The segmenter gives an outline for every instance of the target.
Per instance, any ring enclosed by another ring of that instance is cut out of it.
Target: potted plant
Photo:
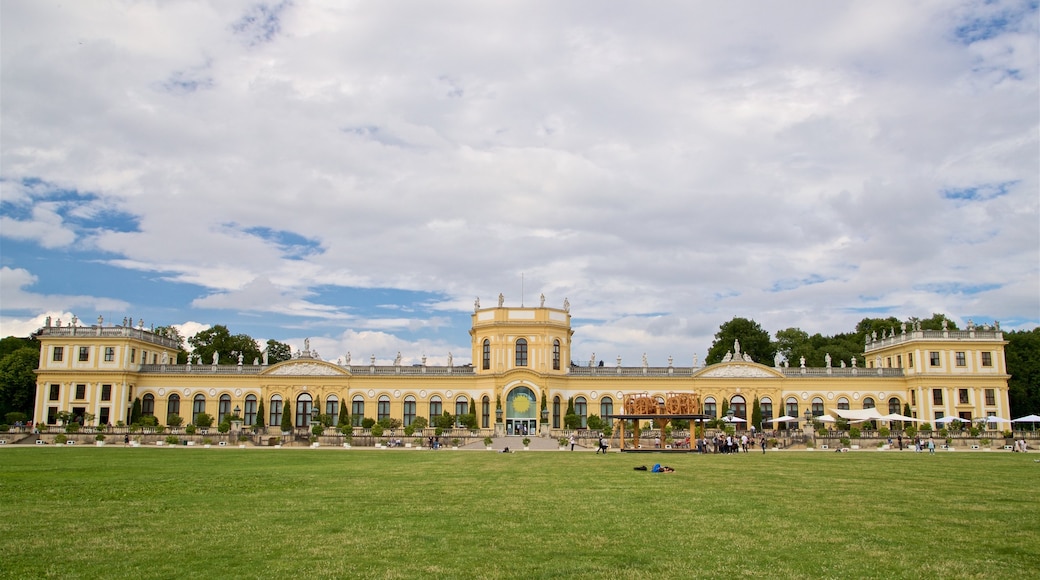
[[[423,440],[421,437],[415,437],[413,441],[413,444],[414,448],[420,449],[422,448]]]
[[[205,448],[210,448],[212,444],[212,439],[206,436],[203,440],[203,444]]]
[[[106,437],[103,433],[98,433],[95,437],[96,442],[96,446],[104,446],[104,444]]]
[[[562,451],[566,451],[568,443],[568,439],[564,437],[559,437],[558,440],[559,445],[559,449]]]
[[[68,439],[68,438],[64,433],[57,435],[54,440],[55,444],[58,445],[63,445],[67,443]]]
[[[493,440],[490,436],[485,436],[483,440],[486,448],[488,450],[492,450],[492,446]]]
[[[529,437],[524,437],[522,441],[525,451],[529,449],[530,440],[531,441]]]
[[[457,450],[460,443],[460,439],[458,438],[452,438],[451,442],[452,444],[452,448]]]

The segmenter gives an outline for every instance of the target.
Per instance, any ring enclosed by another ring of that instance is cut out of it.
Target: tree
[[[762,415],[759,398],[756,395],[753,402],[752,416],[751,420],[753,425],[757,430],[761,430],[762,426]]]
[[[1011,413],[1012,417],[1030,414],[1040,414],[1040,327],[1027,331],[1013,331],[1003,333],[1008,343],[1005,349],[1006,367],[1010,378],[1008,382]]]
[[[770,338],[770,334],[761,327],[757,322],[743,318],[735,317],[730,321],[722,324],[719,329],[705,359],[706,364],[713,364],[721,362],[727,353],[732,351],[735,340],[739,340],[742,353],[749,354],[754,361],[765,364],[771,364],[775,353],[775,347]]]
[[[281,423],[280,427],[282,432],[285,433],[292,431],[293,428],[292,413],[290,406],[287,404],[283,406],[283,411]]]
[[[132,406],[130,420],[130,424],[140,424],[142,413],[142,404],[140,398],[135,397],[133,401]]]
[[[268,363],[273,364],[291,359],[292,357],[291,347],[284,343],[269,339],[266,344],[266,348],[268,355]]]
[[[33,348],[38,354],[40,350],[40,344],[38,340],[34,338],[24,338],[10,336],[0,339],[0,359],[22,348]]]
[[[246,334],[231,335],[227,327],[222,325],[216,325],[211,328],[200,332],[188,340],[195,354],[200,356],[203,364],[211,363],[214,353],[218,353],[218,363],[232,365],[238,363],[238,354],[241,353],[244,361],[250,361],[260,357],[261,353],[254,339]]]
[[[213,417],[207,413],[201,413],[196,416],[194,423],[197,427],[202,428],[208,428],[212,426],[213,422]]]
[[[3,356],[0,360],[0,416],[13,411],[24,412],[31,415],[33,411],[36,389],[36,371],[39,361],[39,350],[30,346],[24,346],[14,350]]]
[[[255,426],[258,429],[263,429],[265,426],[265,411],[263,399],[261,398],[259,402],[258,402]]]

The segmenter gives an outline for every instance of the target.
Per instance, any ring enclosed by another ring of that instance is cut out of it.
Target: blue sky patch
[[[281,13],[288,6],[290,2],[282,2],[276,5],[262,4],[257,4],[252,7],[236,22],[231,27],[234,32],[245,37],[250,45],[256,45],[271,41],[281,30]]]
[[[827,279],[817,274],[814,274],[801,279],[786,279],[776,281],[768,291],[773,293],[793,290],[801,287],[818,284],[827,281]]]
[[[934,283],[914,286],[913,290],[921,291],[943,295],[952,295],[956,294],[969,295],[977,294],[1001,288],[1002,284],[991,283],[987,284],[967,284],[956,282],[948,282],[944,283]]]
[[[942,198],[957,201],[985,201],[1003,196],[1009,193],[1009,189],[1019,182],[1016,180],[1005,182],[986,184],[971,187],[961,188],[948,188],[940,191]]]
[[[287,230],[276,230],[271,228],[259,226],[240,230],[245,233],[258,237],[275,245],[283,252],[283,257],[290,259],[299,259],[323,253],[320,241],[303,236]],[[234,224],[229,225],[234,228]]]
[[[959,42],[966,45],[991,39],[1009,31],[1016,30],[1024,19],[1036,13],[1039,3],[1035,0],[1024,3],[1021,8],[992,9],[986,14],[974,17],[958,26],[954,30],[954,37]]]

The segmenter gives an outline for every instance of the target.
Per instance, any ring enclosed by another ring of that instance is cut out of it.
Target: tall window
[[[77,384],[75,387],[75,399],[79,400],[81,399],[85,399],[86,391],[86,384]]]
[[[983,367],[993,367],[992,356],[992,352],[981,352],[981,363]]]
[[[771,398],[767,397],[763,397],[760,401],[760,405],[763,423],[767,423],[767,419],[773,419],[773,414],[772,403]]]
[[[839,397],[837,404],[837,409],[842,410],[850,410],[849,400],[844,397]]]
[[[798,408],[798,404],[797,399],[793,397],[789,397],[786,401],[786,406],[785,415],[792,417],[799,417]]]
[[[309,427],[311,423],[311,414],[313,403],[310,393],[302,393],[297,399],[295,414],[295,426],[299,428],[304,427]]]
[[[199,415],[205,412],[205,396],[201,394],[196,394],[193,400],[193,406],[192,423],[196,422]]]
[[[257,412],[257,397],[251,394],[246,396],[245,401],[244,418],[244,423],[246,426],[255,425]]]
[[[55,346],[57,347],[53,347],[52,356],[52,360],[56,362],[60,362],[64,360],[63,359],[64,348],[59,346]]]
[[[733,410],[734,416],[743,419],[747,420],[746,401],[741,395],[737,395],[731,398],[731,409]]]
[[[553,420],[552,425],[554,429],[560,428],[560,420],[561,402],[559,396],[555,396],[553,400],[552,408]]]
[[[608,396],[601,397],[601,402],[600,417],[606,420],[606,416],[613,414],[613,403],[612,398]]]
[[[482,351],[482,369],[486,370],[490,369],[491,350],[490,345],[490,341],[486,338],[483,342]]]
[[[443,412],[441,397],[435,395],[431,397],[429,405],[429,422],[431,426],[435,425],[437,417],[441,416]]]
[[[136,348],[131,348],[130,351],[130,363],[135,363],[136,361]]]
[[[111,393],[112,393],[112,384],[103,384],[101,391],[101,401],[111,401],[112,397]]]
[[[932,391],[933,404],[939,405],[943,405],[943,390],[940,388],[933,388]]]
[[[115,355],[115,351],[114,347],[105,347],[104,352],[104,362],[113,362]]]
[[[85,362],[89,360],[89,347],[85,346],[81,346],[79,349],[79,362]]]
[[[901,407],[899,399],[892,397],[889,399],[888,410],[888,414],[901,414]]]
[[[936,367],[940,366],[940,353],[937,351],[930,351],[930,366]]]
[[[490,400],[488,396],[483,396],[482,401],[481,424],[482,428],[486,429],[490,427]]]
[[[360,427],[364,418],[365,412],[365,404],[363,396],[359,395],[355,395],[352,400],[351,418],[353,427]]]
[[[985,404],[988,406],[995,406],[996,402],[995,401],[995,389],[985,389]]]
[[[142,415],[149,416],[154,416],[155,400],[154,395],[147,393],[142,398]]]
[[[410,395],[405,397],[404,401],[403,416],[403,426],[410,426],[416,417],[416,398]]]
[[[914,366],[913,353],[907,353],[908,362],[908,366],[912,368]]]
[[[222,423],[225,417],[231,413],[231,400],[230,395],[224,394],[220,396],[218,404],[218,412],[217,423]]]
[[[282,420],[283,402],[279,395],[274,395],[271,400],[269,418],[269,423],[272,427],[276,426],[280,426]]]
[[[461,426],[461,416],[468,414],[468,401],[465,396],[461,396],[456,400],[455,409],[455,420],[456,426]]]
[[[325,409],[325,413],[328,417],[332,425],[338,424],[339,406],[339,402],[336,395],[329,395],[326,400]]]
[[[713,397],[707,397],[704,401],[704,414],[713,418],[716,418],[717,414],[717,410],[716,401]]]
[[[956,366],[961,367],[966,366],[966,355],[964,351],[957,351],[955,354],[955,362]]]
[[[515,342],[515,366],[520,367],[525,367],[528,363],[528,344],[526,339],[520,338]]]
[[[574,407],[576,413],[580,419],[580,428],[587,428],[587,403],[585,398],[580,396],[575,399]]]
[[[390,418],[390,398],[386,395],[381,395],[377,402],[377,421]]]
[[[824,404],[823,399],[819,397],[815,397],[812,401],[811,406],[812,404],[811,411],[813,416],[816,417],[822,416],[824,413]]]
[[[969,392],[967,388],[958,389],[959,404],[969,404]]]
[[[168,398],[168,403],[167,416],[172,415],[180,415],[180,399],[179,395],[175,394],[171,394]]]
[[[561,346],[560,342],[557,338],[553,343],[552,366],[553,370],[560,370],[561,366]]]

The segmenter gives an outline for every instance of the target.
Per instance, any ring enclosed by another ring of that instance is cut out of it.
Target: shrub
[[[377,437],[381,437],[384,432],[384,428],[382,424],[374,424],[371,428],[371,432],[372,436]]]
[[[402,427],[403,424],[401,419],[394,418],[390,418],[389,421],[389,425],[388,425],[391,430],[394,430]]]
[[[851,441],[849,437],[845,436],[840,438],[840,443],[841,441],[842,446],[846,447],[850,445]]]
[[[461,441],[459,438],[452,438],[451,442],[453,446],[454,447],[458,447]]]
[[[815,447],[815,442],[811,440],[806,440],[806,448],[810,448],[810,449]]]
[[[849,436],[854,439],[857,439],[861,437],[861,433],[859,428],[855,427],[851,427],[849,431]]]
[[[826,436],[827,434],[827,429],[822,427],[817,430],[817,434],[820,436]]]
[[[484,442],[485,446],[491,446],[493,442],[493,439],[489,436],[485,436],[484,438]]]
[[[566,447],[568,444],[568,439],[564,437],[560,437],[558,440],[560,448],[561,447]]]
[[[311,428],[312,435],[316,437],[320,435],[324,432],[325,425],[319,422],[320,423],[314,423]]]
[[[75,433],[79,432],[81,425],[77,422],[73,422],[66,424],[65,429],[65,433]]]
[[[221,421],[218,426],[218,432],[224,434],[229,432],[231,427],[230,422],[226,417],[225,420]]]
[[[196,433],[197,430],[195,425],[193,424],[188,424],[185,429],[186,434],[192,435]]]
[[[524,447],[530,446],[529,445],[531,440],[527,437],[525,437],[522,441]]]
[[[369,417],[365,417],[362,421],[361,426],[366,429],[371,429],[376,423],[375,419]]]
[[[409,437],[413,435],[415,428],[411,425],[409,425],[404,428],[404,434]]]
[[[879,436],[885,438],[889,437],[891,433],[889,428],[884,426],[883,426],[879,428],[878,433]]]
[[[244,434],[240,434],[238,438],[238,441],[243,442],[249,441],[249,436]]]
[[[425,417],[419,416],[421,417],[416,417],[413,421],[411,425],[415,430],[421,431],[429,425],[428,421]]]
[[[167,425],[172,428],[180,427],[183,423],[183,418],[176,414],[170,414],[167,418]]]
[[[10,426],[6,424],[0,424],[0,432],[9,432],[10,428]]]
[[[977,437],[980,435],[981,431],[978,427],[971,427],[969,431],[971,437]]]
[[[603,436],[608,438],[611,436],[612,432],[612,428],[608,425],[604,425],[602,429]]]
[[[990,445],[992,441],[988,438],[983,438],[979,440],[980,447],[981,446],[986,447]]]
[[[573,413],[565,415],[564,420],[564,424],[566,429],[579,429],[581,426],[581,420],[579,415]]]
[[[20,422],[26,422],[28,418],[27,414],[22,412],[10,412],[5,414],[5,422],[8,424],[14,424]]]
[[[171,435],[165,438],[165,442],[169,445],[178,445],[180,442],[179,438],[175,436]]]
[[[203,439],[203,444],[206,445],[211,445],[212,443],[212,439],[208,437],[207,437]]]
[[[590,415],[587,420],[587,428],[594,430],[600,430],[603,424],[603,420],[597,415]]]
[[[926,422],[921,425],[920,430],[923,431],[930,431],[932,430],[932,426],[930,423]]]
[[[68,441],[68,437],[64,434],[60,434],[55,437],[55,444],[59,444],[63,445],[64,444]]]
[[[1010,430],[1004,430],[1003,433],[1004,438],[1012,438],[1013,436],[1013,432]]]
[[[97,441],[101,441],[103,442],[106,438],[104,434],[99,433],[95,436],[95,440]]]
[[[377,424],[383,428],[384,430],[393,428],[392,427],[390,418],[383,418],[378,421]]]
[[[949,433],[948,429],[944,428],[943,428],[939,430],[939,436],[943,438],[947,438],[949,434]]]
[[[904,433],[905,433],[907,437],[912,438],[917,434],[917,429],[912,424],[904,429]]]
[[[212,426],[213,422],[213,417],[206,413],[200,413],[196,418],[194,422],[197,427],[202,428],[208,428]]]

